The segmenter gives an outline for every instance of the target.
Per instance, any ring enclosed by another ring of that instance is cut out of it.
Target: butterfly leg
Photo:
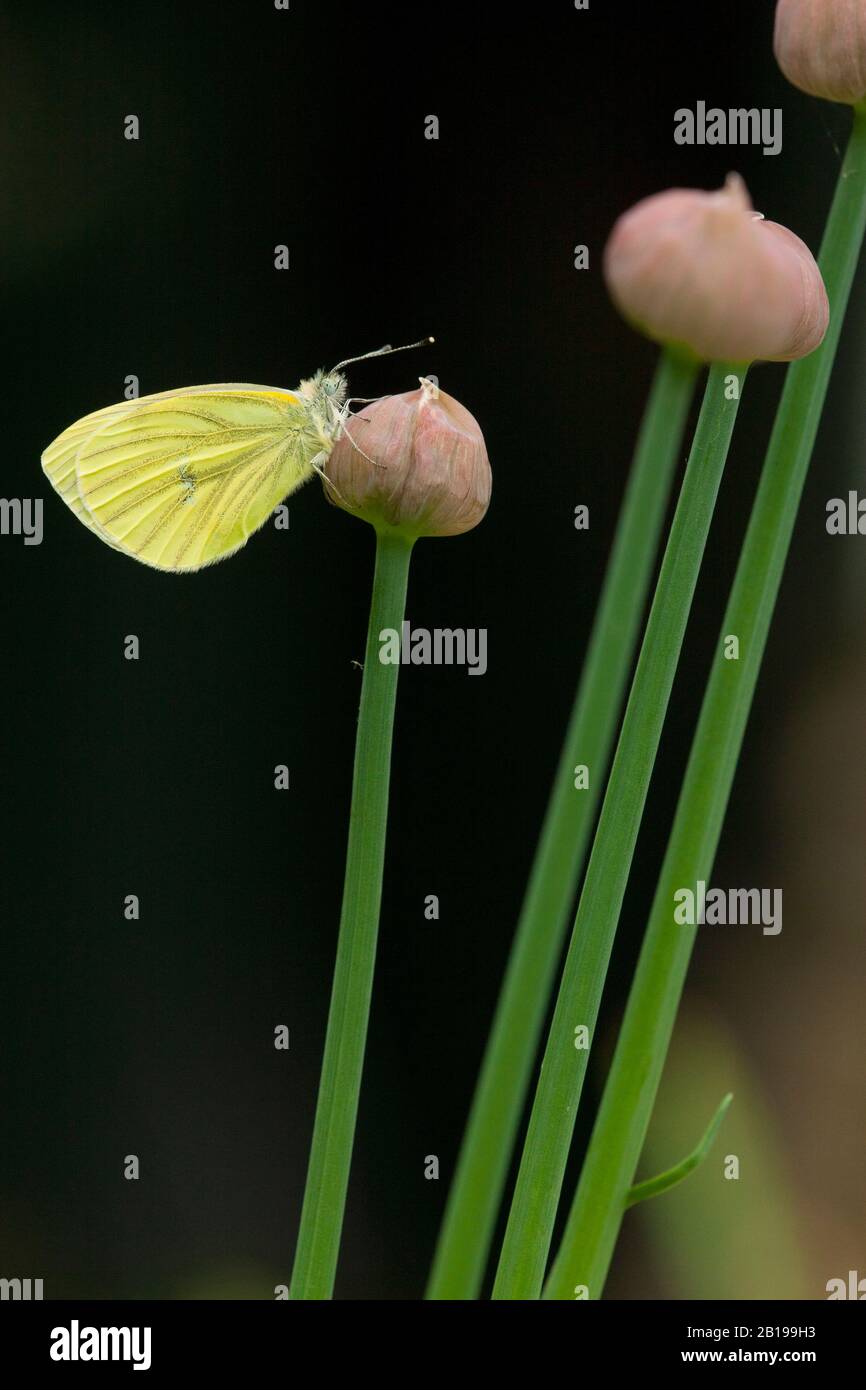
[[[349,439],[353,447],[356,451],[376,468],[384,468],[387,466],[368,455],[348,430],[344,421],[342,427],[342,431]],[[357,419],[362,422],[366,422],[368,417],[364,417],[362,413],[350,418]]]
[[[326,485],[328,490],[334,493],[344,506],[348,505],[334,483],[328,477],[324,469],[320,460],[326,460],[328,456],[324,452],[312,460],[310,465],[314,471]]]

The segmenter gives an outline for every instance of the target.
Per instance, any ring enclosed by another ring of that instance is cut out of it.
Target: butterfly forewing
[[[197,569],[233,553],[260,527],[281,500],[312,475],[312,459],[322,450],[303,399],[292,392],[241,384],[225,384],[173,391],[108,408],[74,424],[46,450],[42,465],[56,488],[80,518],[116,547],[155,567],[171,570]]]

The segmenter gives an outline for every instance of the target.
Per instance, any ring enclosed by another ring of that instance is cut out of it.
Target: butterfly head
[[[330,372],[318,374],[319,382],[319,391],[324,401],[333,403],[340,409],[346,397],[347,379],[341,372],[335,370]]]
[[[299,393],[305,401],[313,427],[324,449],[329,450],[340,436],[343,425],[349,413],[347,398],[348,383],[342,369],[354,363],[405,349],[387,346],[354,358],[350,358],[340,362],[330,371],[319,370],[314,376],[300,383]],[[407,348],[426,346],[434,342],[431,337],[405,346]]]
[[[327,372],[319,370],[313,377],[301,382],[299,393],[306,401],[311,419],[323,443],[332,443],[339,431],[346,412],[345,402],[347,389],[347,378],[338,370]]]

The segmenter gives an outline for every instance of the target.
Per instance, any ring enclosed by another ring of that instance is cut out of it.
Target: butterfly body
[[[292,391],[241,383],[190,387],[125,401],[88,415],[62,432],[42,454],[42,467],[55,489],[86,526],[114,548],[161,570],[194,571],[234,553],[267,520],[276,506],[324,466],[347,416],[346,379],[339,371],[319,372]]]

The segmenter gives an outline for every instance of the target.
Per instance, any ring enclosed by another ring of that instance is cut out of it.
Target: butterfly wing
[[[75,423],[54,441],[43,455],[43,467],[51,482],[78,517],[108,543],[148,564],[166,570],[194,570],[223,558],[241,547],[284,497],[313,475],[312,459],[322,451],[322,441],[312,426],[306,401],[296,393],[244,384],[222,384],[171,391],[108,407]]]
[[[82,418],[64,431],[47,447],[42,456],[42,467],[55,489],[80,521],[104,539],[109,540],[98,528],[85,507],[78,488],[76,468],[76,457],[81,446],[91,434],[103,424],[123,413],[129,408],[131,402],[124,402],[92,413]]]
[[[212,389],[222,390],[245,389],[269,390],[270,388],[245,386],[237,388],[232,384],[210,387],[181,388],[121,402],[95,411],[80,419],[66,429],[47,447],[42,456],[42,467],[57,492],[83,523],[107,540],[83,504],[78,487],[76,468],[76,458],[83,443],[100,428],[111,421],[153,402]]]

